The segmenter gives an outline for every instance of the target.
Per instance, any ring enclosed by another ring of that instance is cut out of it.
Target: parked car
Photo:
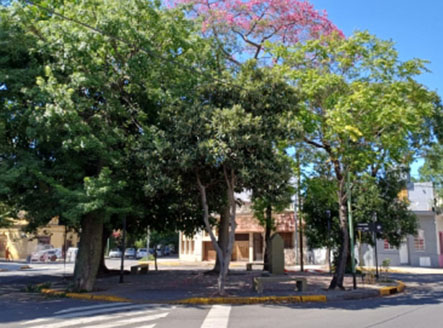
[[[112,258],[117,258],[121,257],[122,253],[119,248],[118,250],[116,247],[116,249],[112,249],[109,253],[109,257]]]
[[[134,248],[127,248],[125,251],[125,257],[128,258],[136,258],[136,249]]]
[[[157,245],[156,254],[157,257],[160,257],[164,255],[163,253],[163,249],[162,245]]]
[[[75,262],[78,252],[78,248],[74,247],[69,247],[66,254],[66,261],[69,262]]]
[[[143,258],[148,256],[148,253],[146,248],[139,248],[136,253],[136,258],[139,259]]]
[[[35,252],[31,255],[31,261],[46,262],[54,262],[62,258],[62,254],[61,249],[57,248],[48,248],[50,249],[46,249]]]

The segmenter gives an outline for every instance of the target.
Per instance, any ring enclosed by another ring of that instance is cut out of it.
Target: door
[[[400,264],[409,264],[408,250],[407,243],[405,240],[400,246],[399,250]]]

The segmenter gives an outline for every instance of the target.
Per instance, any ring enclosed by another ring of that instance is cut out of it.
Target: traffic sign
[[[358,231],[367,232],[375,232],[379,233],[383,232],[381,223],[377,222],[371,222],[369,223],[358,223],[357,225],[357,229]]]

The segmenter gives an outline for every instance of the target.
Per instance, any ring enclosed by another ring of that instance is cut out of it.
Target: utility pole
[[[347,189],[347,198],[348,216],[349,236],[350,240],[351,260],[353,279],[353,288],[355,289],[357,288],[356,281],[356,270],[355,266],[354,245],[354,233],[352,216],[351,195],[350,177],[350,173],[348,170],[347,175],[347,181],[346,185]]]

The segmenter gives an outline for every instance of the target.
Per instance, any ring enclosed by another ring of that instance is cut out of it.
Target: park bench
[[[246,271],[252,271],[252,267],[255,266],[259,266],[263,267],[264,264],[263,263],[255,262],[248,262],[250,263],[246,263]]]
[[[140,264],[132,266],[131,267],[131,274],[136,274],[138,273],[143,274],[147,274],[149,269],[149,263],[140,263]]]
[[[259,294],[263,293],[263,289],[265,281],[266,282],[276,282],[295,281],[296,283],[296,290],[301,291],[305,291],[307,288],[307,283],[306,278],[295,277],[283,276],[270,276],[268,277],[255,277],[253,280],[254,291],[255,289]]]

